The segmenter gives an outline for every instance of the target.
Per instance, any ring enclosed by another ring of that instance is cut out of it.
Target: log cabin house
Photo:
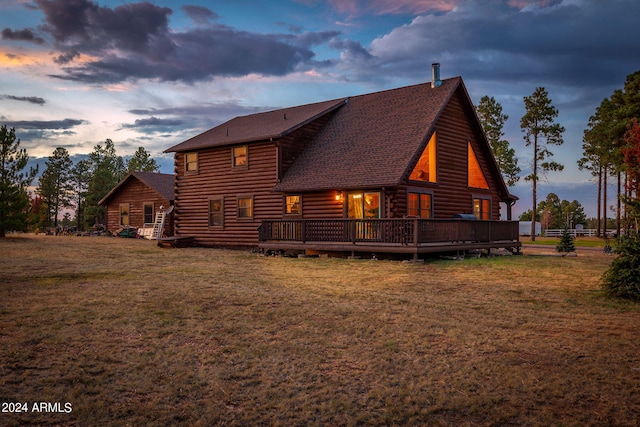
[[[421,253],[502,247],[519,250],[518,221],[511,221],[511,209],[517,198],[509,193],[481,127],[462,79],[458,77],[440,80],[438,65],[434,64],[432,82],[373,93],[237,117],[166,150],[175,154],[175,236],[192,236],[196,245],[227,247],[257,247],[263,250],[279,250],[312,253],[407,253],[416,257]],[[501,205],[505,208],[508,221],[499,221]]]
[[[152,227],[157,213],[171,208],[174,203],[174,175],[151,172],[131,172],[124,178],[98,203],[106,208],[106,229],[111,232],[124,228],[132,228],[139,229]],[[165,221],[163,235],[169,236],[173,235],[173,219],[170,214]]]

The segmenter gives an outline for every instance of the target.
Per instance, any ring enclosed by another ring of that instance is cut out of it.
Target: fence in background
[[[597,229],[568,229],[569,233],[574,237],[597,237]],[[565,229],[548,229],[543,231],[543,235],[547,237],[560,237]]]

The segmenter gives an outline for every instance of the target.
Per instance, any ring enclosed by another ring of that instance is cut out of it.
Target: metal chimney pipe
[[[434,88],[438,87],[442,85],[442,82],[440,78],[440,63],[433,63],[432,66],[432,78],[431,87]]]

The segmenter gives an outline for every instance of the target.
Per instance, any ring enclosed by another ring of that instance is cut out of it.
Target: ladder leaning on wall
[[[163,234],[166,216],[166,210],[161,212],[157,212],[155,218],[151,239],[156,240],[161,239]]]

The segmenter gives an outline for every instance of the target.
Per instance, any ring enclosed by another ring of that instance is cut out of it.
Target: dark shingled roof
[[[281,137],[344,104],[346,98],[282,109],[238,117],[213,128],[168,149],[164,152],[180,152],[191,151],[213,147],[264,140]]]
[[[137,179],[170,201],[174,200],[174,174],[167,174],[152,172],[131,172],[116,185],[103,199],[99,201],[99,205],[105,204],[107,200],[125,184],[129,180],[133,178]]]
[[[352,97],[347,102],[307,147],[273,190],[282,192],[393,186],[401,182],[409,166],[417,156],[431,134],[440,115],[455,92],[463,83],[460,77],[443,80],[441,86],[434,88],[428,83]]]
[[[164,152],[186,152],[213,147],[279,138],[330,112],[336,113],[306,147],[273,190],[280,192],[299,192],[325,190],[391,187],[401,184],[420,155],[440,116],[457,90],[468,100],[468,105],[473,108],[461,76],[442,80],[442,86],[431,88],[431,82],[363,95],[282,109],[235,118],[168,149]],[[504,200],[515,200],[515,196],[510,195],[494,161],[495,171],[499,181],[499,192]]]

